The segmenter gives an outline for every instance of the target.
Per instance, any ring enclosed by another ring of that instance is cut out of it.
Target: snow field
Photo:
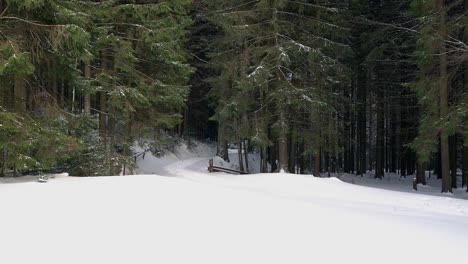
[[[156,159],[150,155],[140,162],[146,170],[171,176],[145,175],[120,177],[76,178],[60,175],[46,184],[39,184],[32,178],[23,178],[21,183],[0,183],[1,216],[0,263],[75,263],[79,264],[102,263],[273,263],[437,263],[446,262],[461,263],[468,244],[468,204],[466,200],[371,188],[345,183],[335,178],[315,178],[309,175],[272,174],[232,175],[221,173],[209,174],[206,169],[210,155],[202,155],[205,150],[191,156],[186,154],[183,159],[173,158]]]

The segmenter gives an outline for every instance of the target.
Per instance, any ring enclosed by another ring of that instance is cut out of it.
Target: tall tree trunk
[[[390,165],[389,167],[391,155],[390,154],[390,149],[389,135],[391,131],[390,130],[390,119],[391,115],[390,114],[390,110],[391,102],[389,102],[385,104],[384,117],[385,122],[384,129],[384,164],[385,172],[389,172]],[[384,90],[384,95],[383,99],[386,103],[390,99],[387,92],[387,89]]]
[[[394,105],[390,113],[391,117],[390,118],[390,152],[391,156],[390,163],[390,172],[395,173],[397,172],[397,155],[396,140],[397,136],[396,129],[396,109],[395,105]],[[392,99],[391,104],[396,104],[394,100],[393,101]]]
[[[371,80],[372,76],[373,68],[374,67],[370,66],[367,71],[367,91],[368,95],[367,104],[367,111],[368,115],[367,119],[369,123],[368,125],[369,131],[367,147],[368,147],[368,165],[367,170],[372,171],[373,169],[374,156],[373,153],[373,131],[374,123],[373,112],[374,114],[373,107],[373,103],[374,103],[370,87],[371,87]]]
[[[86,114],[90,114],[91,112],[91,98],[89,94],[85,94],[87,95],[84,95],[84,113]],[[85,64],[84,74],[85,79],[89,80],[91,77],[91,65],[88,63]]]
[[[189,127],[189,108],[187,105],[185,108],[184,106],[183,122],[183,129],[184,133],[188,134],[185,132],[187,132]]]
[[[404,147],[402,150],[401,154],[400,169],[400,177],[405,177],[406,179],[407,173],[407,161],[406,156],[407,149]]]
[[[107,134],[106,130],[107,130],[106,126],[107,120],[107,112],[106,114],[107,108],[107,99],[106,92],[100,92],[99,95],[99,111],[100,109],[99,116],[99,130],[101,137],[102,141],[103,139],[105,144],[106,140],[106,136]]]
[[[19,77],[15,77],[14,80],[14,97],[15,99],[14,104],[14,108],[16,112],[20,113],[24,113],[26,110],[26,104],[27,100],[26,99],[26,82],[23,78]]]
[[[463,135],[464,140],[463,153],[463,182],[463,186],[467,186],[467,193],[468,191],[468,142],[464,142],[466,141],[468,137],[467,135]],[[465,62],[464,84],[464,90],[465,94],[468,94],[468,61]],[[466,34],[468,39],[468,25],[465,30],[466,30]],[[466,8],[468,11],[468,0],[466,3],[467,8]],[[468,118],[464,121],[468,123]]]
[[[343,159],[343,169],[345,173],[349,173],[351,172],[350,165],[350,147],[351,143],[350,136],[350,127],[351,119],[350,115],[351,111],[351,107],[347,104],[345,105],[344,114],[343,126],[344,128],[344,138]],[[349,93],[345,90],[343,94],[345,95],[342,95],[348,99],[351,99]]]
[[[467,187],[467,191],[468,193],[468,147],[465,146],[464,148],[463,157],[463,178],[464,186],[466,186]]]
[[[437,179],[442,179],[442,175],[441,168],[442,167],[441,162],[441,145],[439,140],[438,145],[438,150],[435,156],[435,165],[434,172],[437,176]]]
[[[425,169],[424,162],[423,162],[419,159],[418,158],[417,165],[416,182],[417,184],[421,184],[426,185]]]
[[[50,81],[50,93],[49,91],[50,96],[54,96],[55,100],[56,107],[60,107],[60,103],[59,105],[60,100],[59,85],[56,62],[55,61],[52,61],[49,75]]]
[[[131,169],[128,168],[127,157],[131,157],[130,142],[130,138],[132,127],[132,117],[130,114],[130,117],[126,120],[125,121],[125,126],[123,129],[123,138],[122,142],[123,150],[123,157],[124,155],[123,162],[123,168],[122,175],[125,176],[127,172],[127,169],[129,169],[129,172],[132,173]]]
[[[445,0],[438,0],[437,5],[439,13],[439,17],[440,35],[443,37],[439,44],[440,64],[440,80],[439,93],[440,117],[443,118],[447,118],[448,112],[448,90],[447,59],[445,40],[447,36],[446,19],[446,13],[444,4]],[[450,172],[449,152],[449,148],[448,139],[444,132],[445,128],[441,128],[440,134],[441,140],[441,160],[442,166],[441,170],[442,174],[442,193],[452,192],[452,186]]]
[[[115,148],[116,144],[115,135],[115,127],[116,123],[115,116],[114,108],[110,106],[108,106],[109,119],[108,120],[108,135],[110,140],[109,145],[109,155],[108,153],[110,165],[109,168],[111,169],[109,170],[110,174],[108,175],[112,176],[116,175],[114,158],[115,160]]]
[[[395,155],[396,171],[400,170],[400,174],[401,172],[401,163],[400,165],[401,160],[399,156],[399,153],[401,153],[401,117],[401,95],[399,92],[396,102],[396,119],[395,140]]]
[[[265,152],[263,147],[261,147],[260,150],[260,158],[259,171],[260,173],[264,173],[265,171],[264,172],[265,156]]]
[[[244,147],[244,152],[245,166],[246,172],[249,172],[248,154],[248,141],[246,140],[245,139],[243,143]]]
[[[295,173],[296,165],[297,144],[296,137],[296,130],[294,126],[291,126],[290,138],[289,151],[289,162],[288,166],[290,174],[291,173]]]
[[[300,142],[298,149],[299,149],[299,159],[298,163],[299,169],[299,174],[305,174],[305,170],[304,149],[304,143],[303,140],[301,144]]]
[[[103,90],[100,94],[100,103],[99,124],[99,130],[101,135],[101,139],[105,150],[106,150],[106,161],[109,168],[109,176],[113,175],[113,163],[112,158],[113,146],[112,142],[108,142],[109,135],[113,133],[112,128],[113,124],[112,120],[112,114],[113,113],[109,112],[110,107],[107,101],[107,92]],[[104,74],[108,74],[110,70],[110,66],[108,50],[104,49],[102,52],[101,63],[102,71]]]
[[[242,151],[243,150],[242,143],[242,139],[241,139],[237,142],[239,142],[238,151],[239,168],[241,172],[245,172],[244,167]]]
[[[0,106],[5,109],[0,109],[1,110],[6,110],[5,108],[7,105],[8,101],[8,86],[5,81],[0,78]]]
[[[278,150],[279,162],[278,160],[279,166],[279,171],[289,172],[288,171],[288,148],[287,139],[285,135],[282,135],[278,140]]]
[[[65,107],[64,90],[65,90],[64,81],[64,77],[60,77],[62,78],[59,78],[59,83],[57,89],[57,97],[58,97],[57,101],[60,109],[64,109]],[[29,100],[28,101],[29,103]]]
[[[279,167],[279,171],[289,172],[288,171],[288,140],[286,128],[289,127],[285,124],[287,123],[283,110],[280,114],[280,119],[279,121],[281,125],[280,130],[280,135],[278,139],[278,143],[279,151],[278,149]]]
[[[378,101],[377,106],[377,128],[376,151],[376,165],[375,178],[379,178],[382,179],[384,175],[384,133],[385,120],[384,119],[384,109],[383,94],[382,87],[377,87],[378,91],[377,92]]]
[[[464,140],[463,151],[463,181],[463,185],[467,187],[467,191],[468,193],[468,142],[466,142],[468,135],[464,134],[462,136]],[[464,64],[464,93],[468,95],[468,60],[466,60]],[[468,42],[468,25],[465,25],[464,32],[465,43],[466,42]],[[468,11],[468,1],[465,1],[465,11]],[[465,123],[468,123],[468,117],[466,118],[465,119]],[[467,133],[466,130],[465,133]]]
[[[366,68],[359,66],[358,69],[358,75],[357,98],[358,103],[357,108],[357,139],[356,143],[357,157],[357,161],[356,174],[361,176],[365,173],[366,169],[366,121],[367,94]]]
[[[278,168],[277,160],[278,148],[278,144],[276,141],[273,145],[268,148],[270,164],[271,164],[271,172],[276,172]]]
[[[229,162],[228,148],[228,144],[226,139],[225,138],[225,128],[218,123],[218,132],[217,147],[217,151],[216,155],[219,157],[220,157],[227,162]]]
[[[313,173],[315,177],[320,177],[321,175],[321,160],[320,149],[319,149],[315,152],[314,157],[314,173]]]
[[[457,187],[457,138],[457,134],[456,134],[449,137],[449,148],[450,152],[449,156],[450,160],[450,164],[451,182],[451,187],[456,189]]]
[[[350,127],[349,146],[350,146],[349,153],[350,154],[349,159],[349,165],[350,173],[355,173],[355,167],[356,161],[355,157],[356,157],[355,149],[355,145],[354,143],[356,139],[356,130],[354,125],[351,125]],[[356,123],[356,119],[355,110],[354,109],[350,110],[352,111],[350,117],[350,122],[351,124],[355,124]]]

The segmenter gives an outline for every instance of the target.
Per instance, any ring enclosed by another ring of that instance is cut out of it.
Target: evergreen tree
[[[440,140],[441,161],[442,192],[452,192],[452,187],[456,187],[456,177],[452,178],[450,174],[449,137],[458,132],[466,129],[463,124],[467,112],[466,101],[462,96],[455,100],[448,100],[455,91],[452,83],[457,67],[461,66],[464,60],[460,61],[459,57],[464,51],[458,47],[463,46],[463,42],[454,40],[451,36],[461,25],[456,21],[463,20],[463,13],[450,15],[458,6],[462,7],[462,1],[454,1],[451,5],[447,5],[441,0],[433,1],[413,1],[412,11],[420,17],[420,35],[418,40],[417,61],[421,71],[414,86],[418,93],[420,105],[422,109],[418,136],[414,142],[415,148],[420,159],[427,162],[431,153],[435,152]],[[452,170],[456,176],[456,165]],[[457,159],[456,155],[451,159]]]
[[[222,70],[212,93],[221,97],[215,118],[222,130],[235,131],[243,138],[249,138],[264,150],[273,141],[278,145],[278,170],[288,171],[289,160],[295,158],[288,155],[288,150],[297,146],[294,142],[303,142],[308,145],[307,149],[315,154],[316,168],[319,169],[321,148],[330,147],[332,151],[335,146],[336,116],[334,91],[346,83],[347,70],[341,61],[349,48],[343,43],[348,30],[340,24],[339,19],[343,14],[343,7],[329,1],[323,1],[319,4],[279,1],[241,1],[231,2],[207,1],[213,10],[212,21],[223,30],[223,37],[216,43],[219,53],[214,55],[214,59]],[[249,126],[249,117],[254,120],[253,130],[243,130],[242,127]],[[222,127],[232,125],[234,130]],[[256,131],[250,135],[248,131]],[[312,134],[314,138],[307,136]]]
[[[185,49],[186,27],[191,24],[188,14],[192,1],[130,1],[8,0],[0,3],[0,92],[5,119],[1,124],[12,124],[12,120],[30,120],[35,126],[23,126],[25,135],[32,135],[36,138],[41,138],[48,133],[62,133],[54,137],[61,142],[38,140],[38,144],[50,145],[50,152],[34,148],[23,149],[21,153],[41,163],[35,167],[51,168],[63,164],[67,166],[74,164],[79,167],[95,168],[98,174],[117,174],[121,168],[131,161],[132,125],[152,130],[155,126],[165,129],[171,129],[179,123],[188,91],[187,83],[192,69],[187,63],[189,56]],[[2,170],[7,171],[19,156],[12,154],[11,146],[3,146],[3,156],[14,161],[3,161]],[[59,153],[60,144],[76,145],[64,161],[57,155],[46,155],[52,153]],[[14,130],[0,134],[6,143]],[[68,144],[68,138],[76,140],[77,144]],[[79,174],[89,174],[87,170],[78,169]],[[97,129],[102,133],[98,136],[94,133]],[[24,166],[19,170],[33,169]]]

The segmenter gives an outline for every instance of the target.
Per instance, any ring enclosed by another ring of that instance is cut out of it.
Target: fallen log
[[[215,172],[223,172],[233,174],[248,174],[250,173],[231,169],[230,169],[217,166],[214,166],[213,161],[213,159],[210,159],[209,162],[208,170],[210,173]]]

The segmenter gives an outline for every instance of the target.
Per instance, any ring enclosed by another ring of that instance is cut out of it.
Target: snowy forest
[[[0,0],[0,263],[9,264],[296,264],[329,263],[391,264],[404,263],[465,263],[468,244],[468,0]]]
[[[229,148],[233,146],[238,149],[239,170],[249,172],[248,153],[259,153],[259,172],[284,172],[327,176],[334,173],[348,173],[360,176],[369,173],[380,179],[390,172],[404,177],[414,175],[417,184],[425,184],[427,171],[442,180],[442,193],[468,185],[468,2],[463,0],[312,0],[69,0],[0,0],[0,175],[7,176],[41,172],[67,172],[75,176],[119,175],[123,168],[135,166],[134,143],[141,139],[152,139],[157,149],[169,145],[178,138],[209,139],[217,143],[217,155],[227,161]]]

